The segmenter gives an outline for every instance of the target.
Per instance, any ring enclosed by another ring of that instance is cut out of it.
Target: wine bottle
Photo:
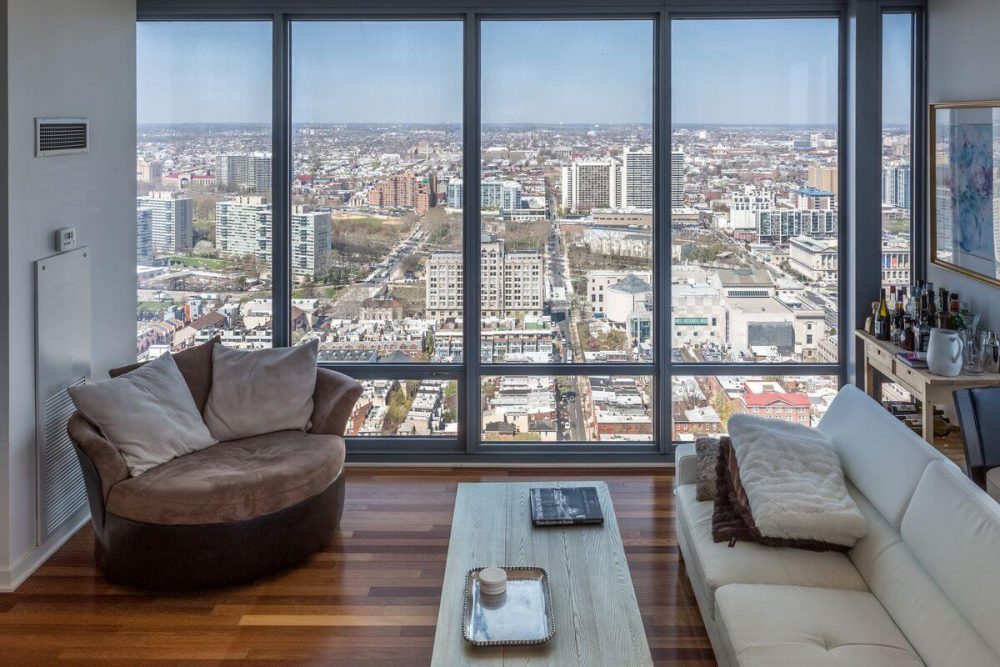
[[[890,331],[891,325],[888,307],[886,301],[886,292],[885,288],[881,288],[880,293],[880,297],[878,309],[875,320],[875,335],[878,340],[889,341],[891,337]]]

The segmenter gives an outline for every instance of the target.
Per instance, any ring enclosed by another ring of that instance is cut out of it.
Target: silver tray
[[[504,594],[493,596],[480,594],[478,573],[484,568],[476,568],[469,571],[466,581],[463,611],[463,636],[468,643],[477,646],[523,645],[544,643],[553,637],[555,630],[550,591],[547,574],[544,569],[536,567],[501,567],[507,574],[507,588]]]

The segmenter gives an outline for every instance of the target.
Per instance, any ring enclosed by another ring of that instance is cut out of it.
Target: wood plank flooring
[[[14,593],[0,595],[0,664],[49,665],[283,664],[393,666],[427,665],[430,661],[457,486],[458,482],[560,479],[603,479],[609,485],[648,641],[656,665],[700,667],[716,663],[679,555],[673,528],[672,470],[649,472],[622,470],[602,473],[594,469],[416,469],[348,468],[346,505],[342,528],[330,546],[297,568],[247,586],[186,595],[153,594],[108,584],[94,564],[92,531],[86,526]]]

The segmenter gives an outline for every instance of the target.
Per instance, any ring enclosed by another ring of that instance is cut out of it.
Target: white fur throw
[[[739,478],[747,497],[755,525],[764,537],[815,540],[848,547],[852,546],[866,533],[865,519],[848,492],[838,453],[832,441],[819,431],[799,424],[739,414],[729,418],[728,429],[739,468]]]

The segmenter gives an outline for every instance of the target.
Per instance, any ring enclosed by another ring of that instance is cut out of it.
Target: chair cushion
[[[217,336],[207,342],[172,355],[190,391],[199,412],[203,413],[211,389],[212,377],[212,358],[214,346],[220,342],[221,338]],[[150,362],[141,362],[110,370],[108,375],[113,378],[123,375]]]
[[[261,349],[253,351],[230,349],[218,344],[213,350],[212,387],[204,412],[205,422],[214,437],[221,442],[258,436],[276,431],[291,430],[309,431],[314,404],[313,396],[316,388],[318,340],[313,340],[305,344],[293,347]]]
[[[952,464],[943,462],[930,465],[922,477],[904,517],[901,533],[904,544],[969,623],[991,647],[996,655],[1000,655],[1000,570],[997,563],[1000,552],[1000,506]]]
[[[170,355],[164,355],[125,376],[68,388],[69,394],[80,413],[98,428],[103,437],[120,451],[132,476],[138,476],[170,460],[210,447],[216,443],[201,417],[177,365]]]
[[[728,584],[781,584],[824,587],[866,591],[866,584],[847,556],[840,552],[817,552],[787,547],[773,547],[747,542],[738,542],[731,548],[725,543],[714,543],[711,533],[713,502],[697,502],[695,485],[690,484],[677,488],[677,512],[682,513],[682,524],[687,532],[692,558],[686,562],[688,567],[700,569],[699,575],[708,589],[713,592]]]
[[[945,459],[940,453],[895,418],[878,403],[855,387],[848,385],[841,389],[817,427],[836,444],[845,474],[890,524],[898,528],[908,503],[924,470],[931,461]]]
[[[158,466],[139,477],[120,482],[111,489],[107,505],[108,511],[118,516],[136,521],[160,524],[205,524],[241,521],[280,510],[307,499],[325,490],[341,473],[345,456],[345,446],[342,437],[331,435],[309,434],[297,431],[283,431],[245,439],[225,442]]]
[[[721,627],[725,648],[741,667],[902,667],[917,667],[923,663],[874,596],[867,592],[813,587],[734,584],[720,588],[716,595],[716,618]]]

